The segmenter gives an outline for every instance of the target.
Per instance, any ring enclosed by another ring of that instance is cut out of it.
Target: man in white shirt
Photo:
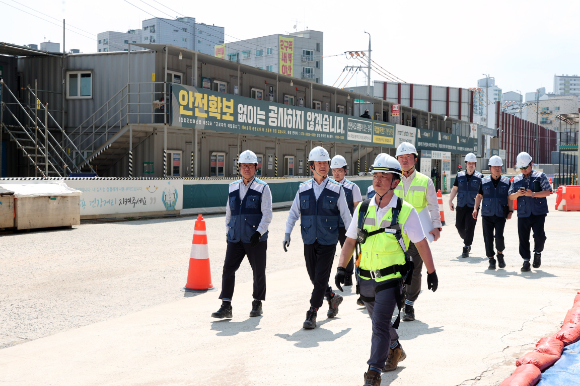
[[[347,205],[344,189],[341,184],[328,178],[328,174],[331,160],[327,151],[321,147],[314,147],[309,154],[309,161],[310,167],[315,177],[301,184],[291,207],[288,217],[283,245],[285,252],[290,243],[290,235],[297,220],[301,220],[301,233],[304,246],[305,262],[310,279],[314,287],[312,293],[310,301],[311,306],[307,313],[306,319],[303,324],[303,329],[316,329],[316,322],[317,312],[326,296],[329,306],[327,318],[334,318],[338,312],[338,307],[343,299],[339,294],[334,293],[328,283],[338,240],[339,218],[343,220],[345,226],[349,226],[352,218]]]
[[[235,274],[246,255],[254,273],[253,299],[250,317],[256,317],[262,315],[262,303],[265,299],[266,291],[266,258],[268,231],[268,227],[272,219],[272,198],[268,184],[254,176],[258,163],[256,154],[248,149],[240,154],[238,164],[243,178],[229,184],[229,196],[226,206],[227,248],[222,277],[222,290],[219,298],[222,299],[222,305],[219,310],[210,315],[215,318],[232,318],[232,310],[231,301],[233,296],[235,283]]]

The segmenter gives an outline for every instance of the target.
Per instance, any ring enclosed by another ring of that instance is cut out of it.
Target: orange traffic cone
[[[445,224],[444,213],[443,204],[443,200],[441,190],[439,189],[437,193],[439,208],[440,209],[441,223],[444,227]]]
[[[184,289],[186,291],[191,291],[212,289],[210,264],[209,257],[205,221],[200,213],[196,221],[195,225],[189,264],[189,268],[187,282]]]

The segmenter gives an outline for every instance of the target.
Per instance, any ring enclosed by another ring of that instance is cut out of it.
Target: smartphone
[[[520,187],[519,189],[520,191],[524,191],[527,190],[523,187]]]

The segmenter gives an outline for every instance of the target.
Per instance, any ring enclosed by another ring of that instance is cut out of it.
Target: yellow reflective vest
[[[367,238],[366,242],[361,245],[361,253],[360,268],[365,270],[374,271],[383,269],[395,265],[405,265],[405,255],[395,235],[383,232]],[[363,227],[369,233],[391,225],[393,207],[391,207],[378,223],[377,216],[376,206],[369,205]],[[402,207],[398,217],[398,221],[402,230],[413,208],[409,203],[403,201]],[[374,279],[379,282],[401,277],[401,273],[397,273]],[[407,250],[409,245],[409,239],[402,231],[402,236]],[[356,209],[353,221],[358,221],[360,205]],[[360,276],[362,280],[369,280],[370,278]]]
[[[416,171],[408,191],[406,195],[404,193],[404,188],[402,179],[395,190],[395,194],[403,199],[414,207],[418,213],[424,209],[428,205],[427,198],[427,190],[429,179],[430,178],[425,175]]]

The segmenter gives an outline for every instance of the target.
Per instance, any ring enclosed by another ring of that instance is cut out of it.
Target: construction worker
[[[509,178],[502,176],[502,172],[503,160],[498,156],[492,156],[488,164],[492,175],[483,178],[478,194],[475,200],[475,206],[472,215],[476,220],[482,199],[484,204],[481,208],[483,235],[486,250],[486,254],[489,260],[489,270],[496,270],[496,255],[499,268],[503,268],[506,266],[503,253],[505,249],[504,234],[506,219],[511,219],[513,212],[513,201],[508,199],[508,192],[511,184]],[[497,256],[494,252],[494,238],[497,251]]]
[[[359,186],[345,178],[347,171],[347,163],[345,158],[340,155],[335,155],[331,161],[331,168],[334,180],[343,186],[348,207],[350,213],[353,214],[355,209],[362,200],[362,197]],[[353,286],[352,276],[354,271],[354,264],[352,258],[346,268],[347,274],[345,281],[345,286]],[[339,218],[339,241],[342,248],[346,239],[346,230],[345,225],[341,218]]]
[[[337,315],[339,306],[343,300],[341,296],[333,292],[328,284],[339,235],[339,218],[342,218],[345,227],[349,227],[352,217],[346,199],[345,189],[337,182],[327,177],[331,160],[327,151],[319,146],[312,149],[309,155],[309,166],[315,177],[300,185],[289,213],[283,247],[286,253],[291,241],[290,235],[297,220],[301,219],[301,233],[304,246],[304,252],[307,271],[314,288],[310,300],[311,307],[307,312],[306,319],[303,324],[304,329],[316,329],[317,312],[326,296],[329,306],[327,318],[333,318]]]
[[[469,152],[465,157],[466,170],[458,173],[455,180],[449,199],[449,206],[452,212],[456,209],[456,227],[464,243],[462,254],[463,259],[469,257],[473,240],[474,231],[477,221],[477,217],[473,218],[473,212],[475,204],[475,200],[480,188],[483,177],[481,173],[475,170],[477,161],[475,154]],[[453,200],[457,194],[457,208],[454,207]]]
[[[253,271],[253,299],[250,317],[256,317],[262,315],[262,303],[265,299],[266,291],[266,258],[268,231],[268,227],[272,219],[272,198],[270,189],[267,183],[255,177],[258,162],[256,154],[250,150],[246,150],[239,155],[238,163],[242,178],[229,185],[229,195],[226,207],[227,246],[222,278],[222,290],[219,298],[223,300],[219,310],[210,315],[215,318],[232,318],[232,308],[231,303],[234,291],[235,281],[235,274],[246,255]]]
[[[548,179],[544,173],[532,170],[532,158],[527,152],[522,152],[516,157],[517,167],[523,172],[514,178],[513,183],[510,187],[509,192],[509,200],[517,200],[518,229],[519,241],[519,252],[524,261],[521,271],[526,272],[530,271],[530,231],[533,230],[534,244],[534,257],[532,267],[539,268],[541,264],[541,254],[544,248],[546,237],[544,229],[545,217],[549,211],[546,198],[552,193],[552,189]]]
[[[364,376],[365,386],[378,386],[381,382],[381,372],[394,371],[399,363],[407,357],[398,339],[397,329],[399,320],[391,322],[395,306],[402,308],[402,282],[412,277],[412,264],[407,256],[406,251],[412,241],[428,269],[428,288],[435,292],[439,284],[431,252],[416,210],[413,206],[394,194],[394,190],[400,182],[401,166],[395,158],[380,154],[372,165],[373,183],[376,194],[373,199],[366,199],[355,211],[353,219],[347,232],[347,238],[341,253],[334,284],[342,291],[341,284],[345,282],[347,265],[358,243],[360,248],[359,273],[361,280],[360,291],[372,322],[371,356],[367,362],[369,367]]]
[[[422,211],[427,210],[431,221],[429,228],[433,228],[424,233],[432,234],[433,241],[437,241],[440,237],[441,225],[441,219],[437,195],[433,181],[427,176],[415,170],[415,166],[418,155],[416,148],[411,143],[403,142],[398,147],[396,153],[396,157],[400,164],[403,172],[402,177],[402,183],[398,184],[395,190],[395,194],[403,199],[414,207],[420,216]],[[407,250],[414,264],[413,278],[411,285],[406,286],[406,296],[403,321],[411,321],[415,320],[414,305],[421,291],[421,282],[423,261],[419,252],[415,244],[412,242]]]

